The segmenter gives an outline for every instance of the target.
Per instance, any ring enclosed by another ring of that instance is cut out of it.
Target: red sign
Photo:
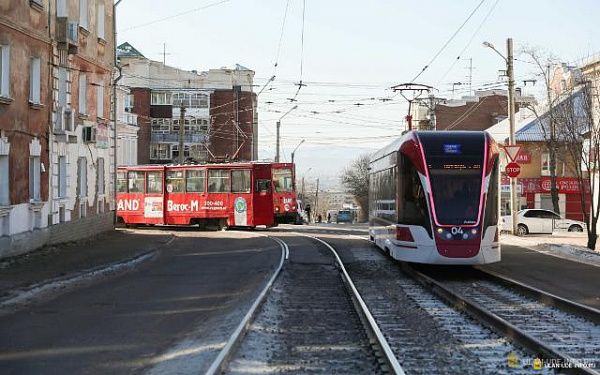
[[[517,154],[515,160],[513,161],[519,164],[530,164],[531,162],[531,154],[527,151],[523,149],[521,149],[521,151]]]
[[[545,177],[533,178],[519,178],[518,184],[522,186],[522,193],[550,193],[551,185],[550,177],[543,176]],[[559,193],[572,194],[580,193],[580,188],[578,179],[574,177],[557,177],[557,187]],[[586,193],[589,193],[589,179],[584,179],[583,183]],[[510,184],[510,179],[503,176],[501,184],[506,186]]]
[[[520,173],[520,165],[514,162],[513,162],[506,164],[505,170],[506,174],[510,177],[513,178],[517,177]]]

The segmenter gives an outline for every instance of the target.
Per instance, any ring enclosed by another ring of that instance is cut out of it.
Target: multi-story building
[[[205,162],[243,160],[252,160],[257,158],[256,103],[256,96],[253,92],[253,80],[254,72],[239,65],[234,69],[211,69],[205,72],[188,71],[168,66],[161,62],[150,60],[128,43],[124,43],[118,47],[119,61],[123,71],[122,85],[129,87],[134,98],[133,113],[138,114],[138,162],[142,164],[178,162],[180,152],[184,152],[184,159]],[[179,150],[180,126],[184,126],[183,141],[183,150]]]
[[[138,115],[133,112],[134,97],[129,88],[119,85],[116,89],[117,119],[116,117],[117,129],[117,166],[137,165],[138,139]]]
[[[9,0],[0,2],[0,130],[0,242],[0,257],[24,252],[46,244],[78,239],[112,227],[112,215],[107,212],[111,206],[112,134],[110,122],[110,86],[113,63],[112,2],[105,0]]]

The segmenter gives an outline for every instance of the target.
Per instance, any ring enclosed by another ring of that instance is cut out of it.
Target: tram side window
[[[184,192],[185,183],[184,178],[184,170],[174,170],[172,171],[167,171],[166,178],[166,188],[167,192],[172,193],[179,193]]]
[[[147,172],[147,177],[146,192],[149,193],[162,193],[162,172],[154,171],[150,172]]]
[[[126,172],[117,172],[117,192],[122,193],[126,193],[127,191],[127,177]]]
[[[208,171],[208,192],[229,192],[229,171],[227,170],[213,169]]]
[[[399,223],[414,225],[419,225],[425,227],[429,232],[430,228],[429,217],[425,195],[418,173],[412,162],[405,156],[401,154],[400,161],[400,165],[401,174],[399,178],[399,182],[401,186],[400,190],[399,209],[399,215],[398,219]]]
[[[131,193],[143,193],[144,191],[144,172],[138,171],[132,171],[128,172],[128,191]]]
[[[375,216],[394,222],[397,220],[396,201],[396,184],[397,180],[396,175],[396,167],[375,172],[371,177],[374,181],[375,187],[374,212]]]
[[[233,170],[231,173],[231,191],[235,193],[250,193],[251,189],[250,178],[250,170]]]
[[[204,192],[205,190],[206,170],[186,170],[186,188],[187,192]]]
[[[486,228],[489,226],[494,226],[498,224],[498,186],[499,182],[498,178],[499,170],[498,159],[495,160],[490,179],[490,185],[487,193],[486,200],[484,223]]]
[[[270,188],[271,182],[270,180],[260,179],[256,181],[256,192],[261,193],[268,193],[270,192]]]

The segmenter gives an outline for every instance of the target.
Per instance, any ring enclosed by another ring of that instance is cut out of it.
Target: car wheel
[[[583,228],[579,225],[571,225],[568,229],[569,232],[583,232]]]
[[[523,236],[529,233],[528,230],[527,226],[523,224],[518,224],[517,231],[517,235],[522,236]]]

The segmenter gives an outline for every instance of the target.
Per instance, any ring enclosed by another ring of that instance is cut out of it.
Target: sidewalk
[[[86,271],[133,258],[147,252],[158,249],[173,237],[171,233],[153,230],[145,230],[141,233],[125,229],[117,229],[77,242],[45,247],[30,253],[0,260],[0,301],[10,295],[16,290],[25,289],[31,286],[66,277]]]
[[[537,234],[521,236],[514,236],[510,234],[501,234],[500,239],[501,244],[512,245],[523,247],[542,253],[566,259],[596,266],[600,266],[600,250],[593,251],[587,248],[587,234],[583,233],[561,232],[556,232],[551,235],[545,234]],[[597,250],[600,246],[600,241],[596,246]]]

